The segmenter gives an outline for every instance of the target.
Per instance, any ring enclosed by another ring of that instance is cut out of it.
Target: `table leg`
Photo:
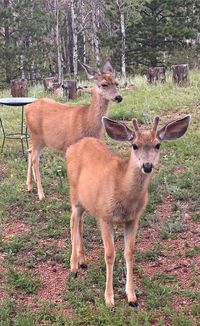
[[[28,138],[27,127],[26,125],[25,134],[26,141],[27,149],[29,148]]]
[[[23,145],[24,137],[25,137],[27,148],[28,150],[28,137],[27,130],[27,126],[24,127],[24,106],[22,106],[22,112],[21,127],[21,143],[23,155],[24,155],[24,143]]]
[[[2,121],[1,117],[0,119],[0,123],[3,135],[3,140],[1,148],[1,152],[3,152],[3,150],[5,142],[6,135],[5,132]]]
[[[24,141],[26,141],[27,148],[27,150],[29,146],[28,141],[29,136],[27,130],[27,126],[25,125],[24,116],[24,106],[22,106],[21,117],[21,128],[20,133],[15,133],[17,134],[11,133],[6,133],[4,129],[2,120],[0,117],[0,128],[2,131],[3,135],[3,139],[1,148],[1,152],[3,152],[5,141],[6,138],[11,139],[20,139],[21,143],[21,145],[23,156],[25,155],[24,145]]]

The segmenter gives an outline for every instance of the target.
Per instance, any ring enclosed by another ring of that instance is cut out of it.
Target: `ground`
[[[198,326],[200,315],[200,231],[199,227],[200,215],[200,160],[199,110],[198,106],[173,107],[170,112],[160,113],[163,123],[177,117],[190,113],[192,117],[191,126],[186,136],[176,142],[166,143],[161,146],[161,162],[149,188],[149,203],[141,220],[136,242],[134,274],[139,305],[137,310],[127,305],[125,293],[125,265],[123,255],[123,227],[115,227],[115,240],[117,252],[114,274],[115,308],[107,309],[104,302],[105,276],[105,268],[103,246],[99,229],[94,217],[86,216],[84,222],[84,237],[88,269],[79,271],[77,278],[70,274],[69,265],[71,251],[70,234],[70,209],[69,192],[64,158],[48,150],[44,151],[41,161],[42,179],[46,197],[42,202],[38,200],[35,184],[33,193],[27,193],[26,185],[27,160],[21,154],[20,144],[6,142],[4,152],[1,156],[0,167],[0,219],[1,223],[0,240],[0,326],[13,325],[21,326],[32,325],[69,325],[96,326],[100,325],[115,326],[128,325],[185,326]],[[127,156],[130,150],[128,145],[115,143],[105,138],[108,145],[121,154]],[[141,119],[140,123],[146,122]]]

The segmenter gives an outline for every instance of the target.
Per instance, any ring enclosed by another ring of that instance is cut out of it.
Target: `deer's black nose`
[[[143,167],[145,173],[150,173],[152,170],[153,169],[153,165],[150,163],[145,163],[144,162]]]
[[[119,95],[115,97],[115,101],[119,103],[121,102],[123,98],[121,98],[123,97]]]

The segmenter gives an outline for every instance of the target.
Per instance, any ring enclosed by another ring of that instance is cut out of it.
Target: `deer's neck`
[[[140,168],[136,165],[132,154],[127,162],[126,169],[124,172],[124,176],[123,185],[124,191],[125,191],[135,198],[143,196],[148,190],[148,186],[151,179],[151,175],[143,173]]]
[[[88,118],[90,122],[92,122],[93,127],[97,132],[98,134],[102,128],[102,122],[101,120],[103,116],[107,115],[108,110],[110,101],[104,98],[99,94],[98,93],[96,87],[94,87],[92,94],[92,101],[91,99],[90,109],[88,113]]]

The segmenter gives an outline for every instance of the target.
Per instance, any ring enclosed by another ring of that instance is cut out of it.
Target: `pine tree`
[[[160,65],[167,63],[166,58],[169,58],[173,54],[175,50],[180,50],[188,47],[188,39],[195,39],[198,31],[199,7],[198,1],[172,0],[165,0],[161,1],[157,0],[153,0],[146,3],[144,8],[141,12],[141,16],[142,18],[138,24],[133,23],[128,32],[129,34],[128,56],[131,61],[153,66]]]
[[[29,73],[30,67],[32,63],[45,65],[50,47],[49,41],[46,37],[51,30],[52,22],[51,13],[45,16],[46,8],[45,0],[35,0],[31,2],[28,0],[17,0],[12,2],[8,0],[1,0],[0,3],[2,9],[0,13],[0,30],[2,31],[0,35],[1,60],[0,69],[5,80],[8,84],[12,78],[20,77],[20,68],[25,70],[26,78]]]
[[[135,22],[140,20],[140,12],[143,7],[145,1],[139,0],[116,0],[112,1],[108,0],[104,2],[106,2],[106,9],[107,15],[111,25],[111,31],[110,36],[106,35],[107,39],[102,38],[102,43],[111,47],[112,53],[112,57],[115,64],[121,67],[121,76],[126,79],[126,63],[127,39],[130,37],[127,35],[127,31],[132,24],[133,20]]]

